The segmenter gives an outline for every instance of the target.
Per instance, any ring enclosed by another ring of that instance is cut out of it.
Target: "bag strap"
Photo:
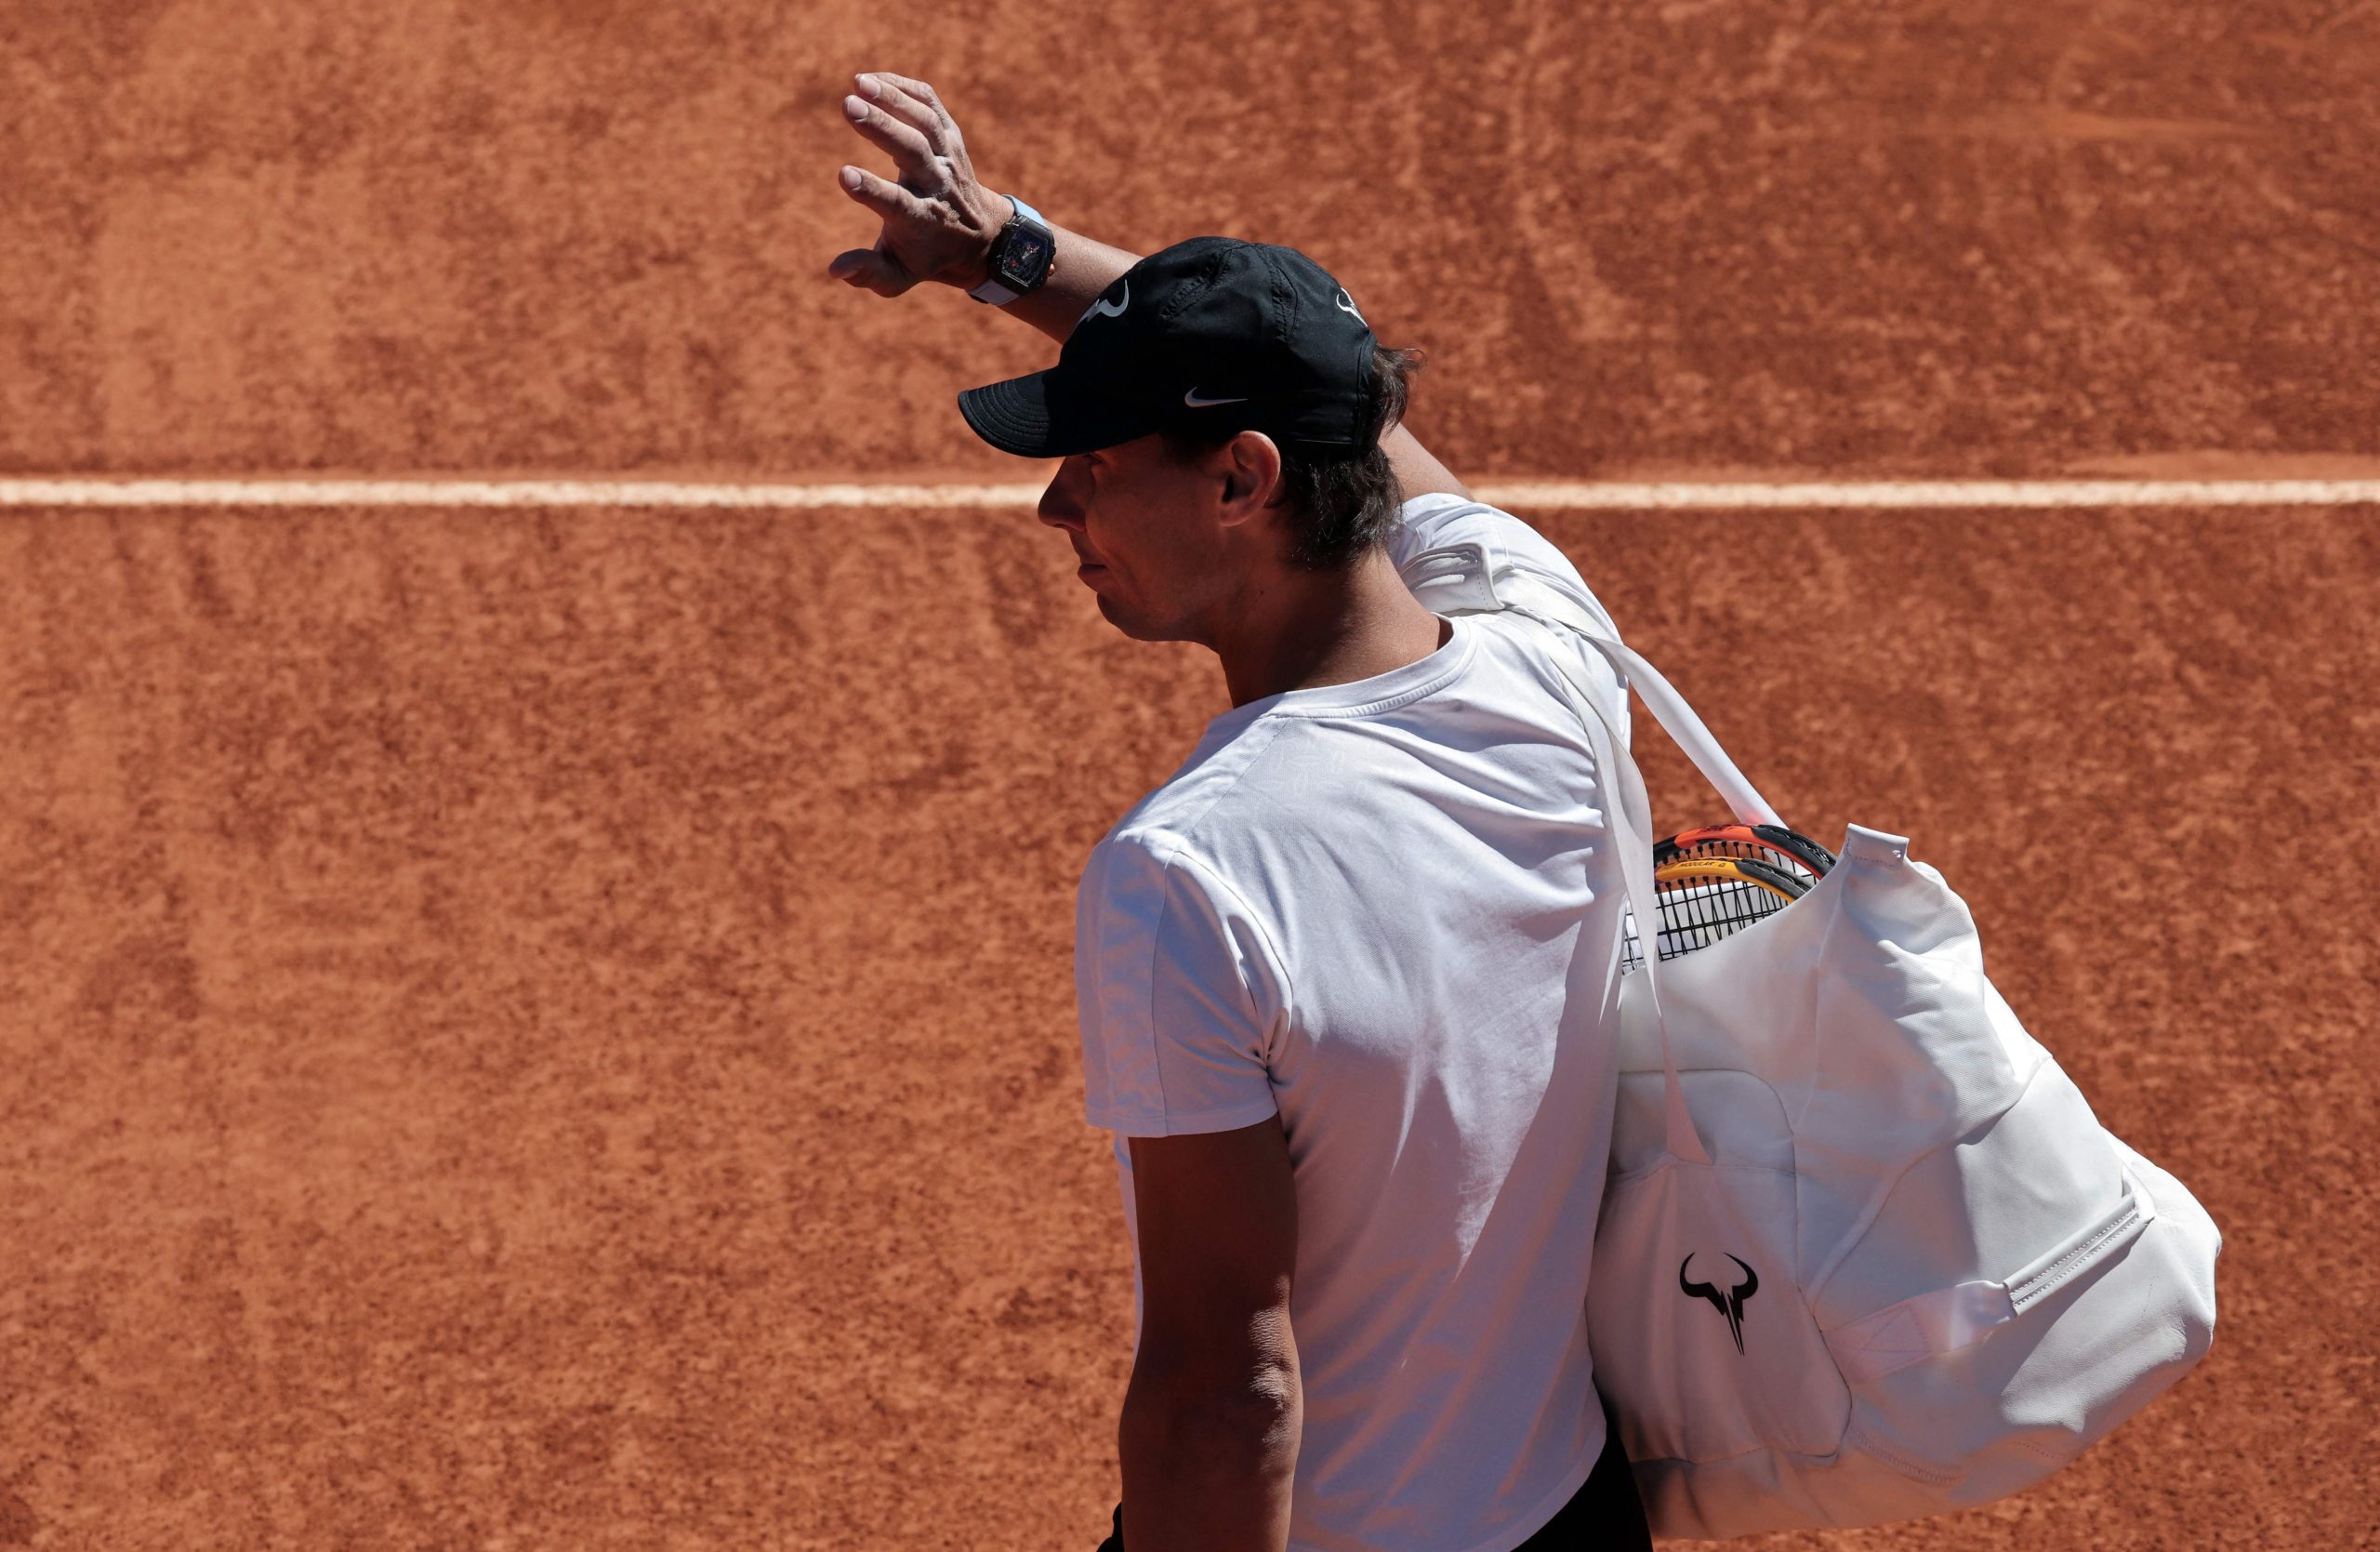
[[[1509,613],[1534,620],[1560,636],[1576,637],[1604,655],[1624,689],[1633,687],[1659,724],[1723,798],[1739,823],[1784,825],[1781,819],[1742,774],[1682,695],[1645,658],[1618,641],[1616,630],[1567,592],[1515,567],[1494,565],[1484,543],[1466,541],[1421,551],[1398,567],[1409,589],[1440,614]],[[1648,795],[1639,769],[1595,694],[1558,653],[1550,655],[1557,674],[1587,715],[1582,718],[1600,769],[1617,781],[1619,803],[1605,803],[1614,842],[1620,848],[1623,889],[1638,936],[1646,992],[1659,1029],[1664,1081],[1665,1139],[1669,1153],[1687,1162],[1710,1163],[1687,1108],[1659,992],[1659,923],[1651,856],[1654,842]]]
[[[1685,697],[1647,660],[1609,635],[1577,603],[1549,584],[1516,570],[1506,570],[1491,578],[1499,611],[1522,615],[1584,640],[1607,658],[1625,689],[1633,688],[1657,722],[1716,790],[1739,823],[1783,825],[1783,821],[1745,777]]]
[[[2155,1201],[2129,1164],[2120,1164],[2121,1195],[2099,1216],[2005,1280],[1975,1280],[1914,1296],[1820,1333],[1844,1376],[1854,1385],[1872,1383],[1914,1363],[1960,1350],[2020,1316],[2051,1294],[2085,1275],[2137,1240],[2159,1214]]]
[[[1643,962],[1639,969],[1659,1030],[1663,1072],[1666,1147],[1671,1155],[1693,1163],[1710,1163],[1687,1108],[1659,996],[1658,975],[1659,922],[1654,887],[1649,800],[1642,776],[1595,695],[1585,688],[1557,657],[1554,659],[1561,679],[1580,706],[1599,770],[1609,774],[1616,783],[1618,803],[1605,803],[1612,841],[1620,848],[1624,895],[1635,925]]]

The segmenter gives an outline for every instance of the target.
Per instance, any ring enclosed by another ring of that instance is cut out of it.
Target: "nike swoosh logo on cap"
[[[1196,408],[1235,403],[1247,402],[1247,396],[1233,398],[1200,398],[1195,388],[1185,392],[1183,402],[1186,406]]]

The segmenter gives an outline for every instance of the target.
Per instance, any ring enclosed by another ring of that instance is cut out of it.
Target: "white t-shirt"
[[[1503,616],[1458,616],[1448,642],[1426,658],[1364,681],[1273,695],[1216,716],[1182,768],[1126,815],[1091,854],[1078,894],[1077,981],[1090,1121],[1114,1131],[1129,1229],[1133,1210],[1127,1137],[1227,1131],[1281,1114],[1292,1162],[1299,1223],[1290,1314],[1304,1388],[1289,1545],[1302,1552],[1508,1552],[1548,1521],[1585,1480],[1605,1439],[1586,1343],[1584,1304],[1616,1092],[1616,1013],[1623,895],[1589,742],[1547,659],[1560,639],[1535,623]],[[1606,615],[1558,549],[1512,515],[1448,495],[1408,501],[1392,556],[1476,538]],[[1599,655],[1572,643],[1573,660],[1626,732],[1627,694]]]

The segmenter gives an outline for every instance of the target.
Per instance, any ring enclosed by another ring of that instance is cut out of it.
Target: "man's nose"
[[[1061,464],[1037,504],[1037,516],[1043,524],[1078,532],[1082,528],[1085,515],[1080,497],[1080,482],[1075,478],[1077,459],[1069,458]]]

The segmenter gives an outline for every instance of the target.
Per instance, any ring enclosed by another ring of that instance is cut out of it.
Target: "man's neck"
[[[1384,551],[1376,550],[1339,572],[1279,572],[1235,610],[1230,627],[1210,643],[1221,658],[1234,708],[1282,692],[1349,683],[1386,673],[1430,656],[1450,637],[1452,629],[1411,595]]]

